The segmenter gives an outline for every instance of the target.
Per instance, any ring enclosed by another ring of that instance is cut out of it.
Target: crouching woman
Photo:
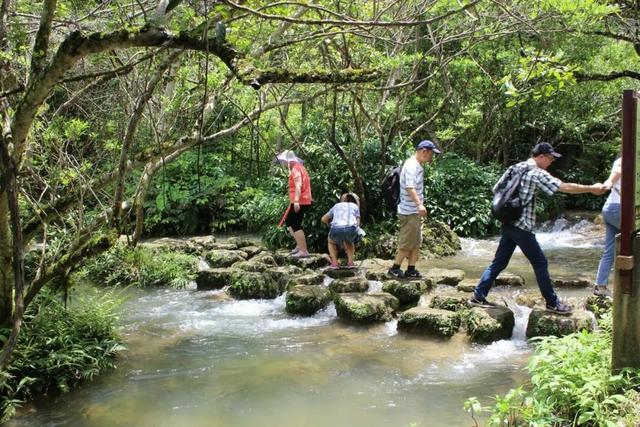
[[[359,197],[353,193],[346,193],[341,196],[340,201],[333,206],[321,219],[325,224],[331,225],[328,238],[328,249],[331,260],[330,268],[335,269],[340,268],[338,261],[338,252],[340,248],[343,248],[347,256],[347,268],[354,268],[355,243],[358,238],[358,233],[360,222]]]

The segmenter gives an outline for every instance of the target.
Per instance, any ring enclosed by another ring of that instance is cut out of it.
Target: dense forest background
[[[278,245],[288,237],[276,225],[286,206],[286,172],[274,162],[276,152],[292,148],[305,162],[313,178],[314,207],[308,225],[310,241],[318,248],[326,235],[318,220],[345,189],[360,194],[367,232],[391,229],[394,215],[381,204],[380,183],[386,169],[404,160],[417,140],[436,140],[445,153],[428,169],[427,205],[431,217],[444,222],[461,235],[482,236],[496,231],[496,224],[489,216],[489,190],[503,166],[525,158],[535,142],[549,141],[566,156],[551,171],[564,180],[585,183],[604,180],[619,150],[622,89],[637,89],[640,43],[637,32],[640,9],[635,1],[579,0],[404,0],[212,1],[184,0],[43,0],[1,0],[0,15],[0,98],[2,118],[0,157],[0,324],[13,326],[7,347],[14,345],[25,307],[46,287],[62,281],[86,259],[105,251],[124,233],[133,245],[146,235],[200,234],[230,230],[248,230],[262,234],[268,243]],[[539,207],[543,219],[568,208],[595,209],[603,202],[596,197],[544,200]]]

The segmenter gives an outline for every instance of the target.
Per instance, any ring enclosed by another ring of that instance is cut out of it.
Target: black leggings
[[[302,229],[302,223],[305,211],[307,211],[310,207],[310,205],[300,205],[300,210],[296,213],[293,204],[291,204],[285,221],[285,225],[290,226],[294,233]]]

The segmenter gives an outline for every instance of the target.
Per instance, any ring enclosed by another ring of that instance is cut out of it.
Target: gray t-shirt
[[[327,215],[332,218],[331,225],[332,227],[336,227],[357,226],[360,215],[359,207],[355,203],[347,202],[338,202],[329,211]]]
[[[400,201],[397,208],[397,213],[403,215],[418,214],[418,207],[409,195],[407,188],[414,188],[421,203],[424,201],[423,189],[424,181],[424,175],[423,168],[414,155],[407,159],[403,165],[401,174],[400,175]]]

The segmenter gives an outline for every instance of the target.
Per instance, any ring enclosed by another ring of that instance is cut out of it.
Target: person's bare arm
[[[406,189],[406,190],[412,200],[416,205],[418,209],[418,212],[421,217],[426,217],[427,213],[426,209],[420,200],[416,191],[414,187],[410,187]]]
[[[600,195],[609,190],[605,185],[606,184],[598,183],[587,185],[580,184],[574,183],[568,183],[562,182],[557,190],[564,193],[572,194],[576,194],[591,193],[595,195]]]

